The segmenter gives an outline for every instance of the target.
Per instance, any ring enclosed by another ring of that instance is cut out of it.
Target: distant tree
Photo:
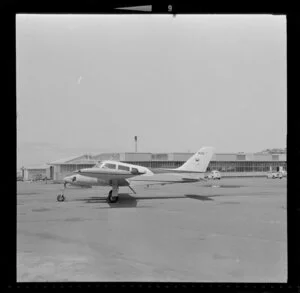
[[[266,149],[261,152],[263,153],[278,154],[282,154],[286,153],[286,148],[283,149],[279,148],[275,148],[271,149]]]

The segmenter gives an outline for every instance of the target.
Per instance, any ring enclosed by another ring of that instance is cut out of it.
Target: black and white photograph
[[[266,282],[287,283],[287,36],[285,15],[259,14],[180,14],[176,15],[158,14],[34,14],[18,13],[16,17],[16,34],[17,194],[17,282]]]

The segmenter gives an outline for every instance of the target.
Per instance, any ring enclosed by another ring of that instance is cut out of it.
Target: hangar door
[[[52,166],[50,166],[50,180],[53,180],[54,171],[54,167]]]

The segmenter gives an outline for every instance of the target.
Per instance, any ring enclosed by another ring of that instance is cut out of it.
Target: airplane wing
[[[109,169],[89,168],[85,168],[87,169],[82,169],[74,173],[89,177],[96,178],[104,183],[108,184],[113,183],[119,186],[128,186],[129,184],[127,180],[128,179],[134,177],[139,177],[139,176],[144,174],[144,173],[137,171],[133,171],[115,170]]]

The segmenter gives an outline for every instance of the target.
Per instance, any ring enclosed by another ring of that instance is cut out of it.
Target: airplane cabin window
[[[105,168],[112,169],[116,169],[116,164],[106,163],[104,166]]]
[[[126,166],[122,165],[118,165],[118,169],[121,170],[130,171],[130,168]]]
[[[132,173],[138,173],[138,169],[136,168],[132,168],[131,172],[132,170]]]

